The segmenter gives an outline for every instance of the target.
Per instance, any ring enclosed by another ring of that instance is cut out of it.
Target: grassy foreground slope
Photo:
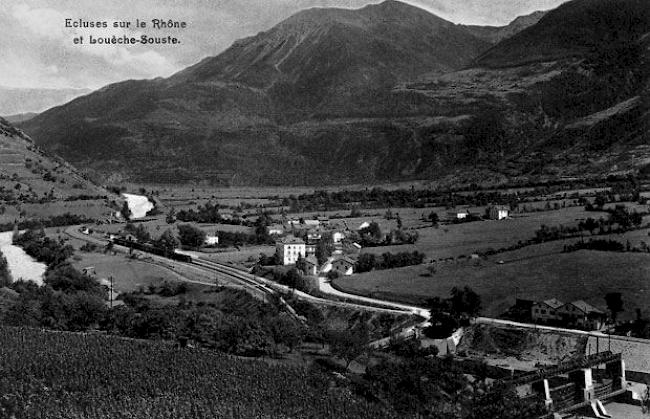
[[[271,365],[265,361],[248,360],[202,350],[176,348],[162,343],[132,340],[99,335],[89,335],[0,327],[0,418],[67,418],[71,419],[120,418],[140,419],[151,418],[326,418],[377,418],[394,417],[383,409],[350,395],[346,388],[336,386],[330,378],[317,371],[283,365]]]

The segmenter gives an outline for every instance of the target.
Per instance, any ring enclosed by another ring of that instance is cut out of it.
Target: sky
[[[128,79],[166,77],[209,56],[217,55],[238,39],[266,30],[298,11],[312,7],[334,7],[359,8],[381,0],[94,0],[0,0],[0,24],[3,34],[0,38],[0,86],[22,88],[85,88],[96,89],[111,83]],[[487,25],[505,25],[518,16],[538,10],[547,10],[558,6],[567,0],[403,0],[455,23]],[[88,38],[91,34],[95,37],[116,35],[141,36],[174,36],[182,42],[177,45],[88,45]],[[90,21],[106,21],[110,27],[105,29],[65,28],[66,19]],[[151,29],[151,19],[172,20],[186,23],[186,29]],[[112,24],[117,21],[130,21],[131,29],[113,29]],[[136,18],[148,23],[148,28],[133,28]],[[73,38],[83,36],[86,43],[74,45]]]

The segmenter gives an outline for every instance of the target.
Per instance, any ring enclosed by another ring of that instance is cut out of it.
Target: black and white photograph
[[[650,0],[0,0],[0,419],[650,419]]]

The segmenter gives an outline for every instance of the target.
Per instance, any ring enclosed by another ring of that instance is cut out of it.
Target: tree
[[[155,245],[161,248],[168,254],[172,254],[178,246],[179,242],[173,234],[171,230],[168,229],[156,240]]]
[[[130,220],[132,213],[128,205],[128,203],[126,200],[123,204],[120,212],[124,219],[126,220]]]
[[[439,217],[437,213],[433,212],[431,212],[427,217],[434,227],[438,226],[439,222]]]
[[[593,235],[593,231],[598,228],[598,222],[594,219],[590,217],[585,220],[585,221],[580,223],[579,226],[581,228],[588,231]]]
[[[450,336],[459,326],[458,320],[453,316],[451,314],[452,309],[450,299],[442,299],[439,297],[433,297],[427,301],[426,305],[430,312],[431,318],[430,323],[432,324],[424,330],[425,335],[433,339],[446,338]]]
[[[397,227],[400,231],[402,229],[403,225],[403,223],[401,218],[398,213],[396,217],[397,223]]]
[[[5,257],[0,250],[0,287],[8,286],[12,281],[12,278],[8,269],[8,263]]]
[[[283,315],[284,316],[279,316],[272,320],[270,327],[271,335],[276,344],[282,344],[289,348],[289,353],[302,342],[304,335],[304,330],[293,320]]]
[[[307,274],[307,264],[305,258],[304,258],[301,256],[300,255],[295,264],[296,269],[304,274]]]
[[[610,292],[605,295],[605,299],[608,309],[611,314],[612,321],[616,323],[617,314],[623,311],[623,305],[622,294],[619,292]]]
[[[362,229],[359,232],[363,239],[366,240],[377,242],[381,241],[383,238],[381,229],[378,223],[373,221],[369,225],[369,226]]]
[[[321,240],[316,244],[315,255],[320,266],[327,261],[327,260],[332,254],[334,250],[334,244],[333,239],[331,234],[327,233],[322,235]]]
[[[376,265],[376,258],[374,254],[368,253],[362,253],[359,257],[356,263],[355,271],[358,273],[368,272],[372,270]]]
[[[178,226],[178,230],[179,232],[178,236],[180,243],[186,246],[197,248],[201,246],[205,241],[206,233],[202,230],[189,224],[183,224]]]
[[[461,318],[464,317],[472,318],[478,316],[482,308],[481,305],[481,297],[466,285],[463,289],[456,287],[452,288],[450,301],[451,305],[451,313]]]
[[[176,220],[176,216],[175,209],[172,207],[166,216],[166,223],[169,224],[173,224]]]
[[[330,352],[335,356],[345,361],[347,370],[352,361],[367,352],[369,340],[367,330],[363,330],[348,330],[332,331],[328,333],[327,339],[330,344]]]

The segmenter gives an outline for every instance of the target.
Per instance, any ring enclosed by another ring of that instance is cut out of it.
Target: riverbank
[[[14,281],[21,279],[34,281],[41,286],[43,282],[43,275],[47,268],[45,264],[36,261],[19,247],[12,244],[13,231],[0,233],[0,250],[7,260],[9,270]]]

